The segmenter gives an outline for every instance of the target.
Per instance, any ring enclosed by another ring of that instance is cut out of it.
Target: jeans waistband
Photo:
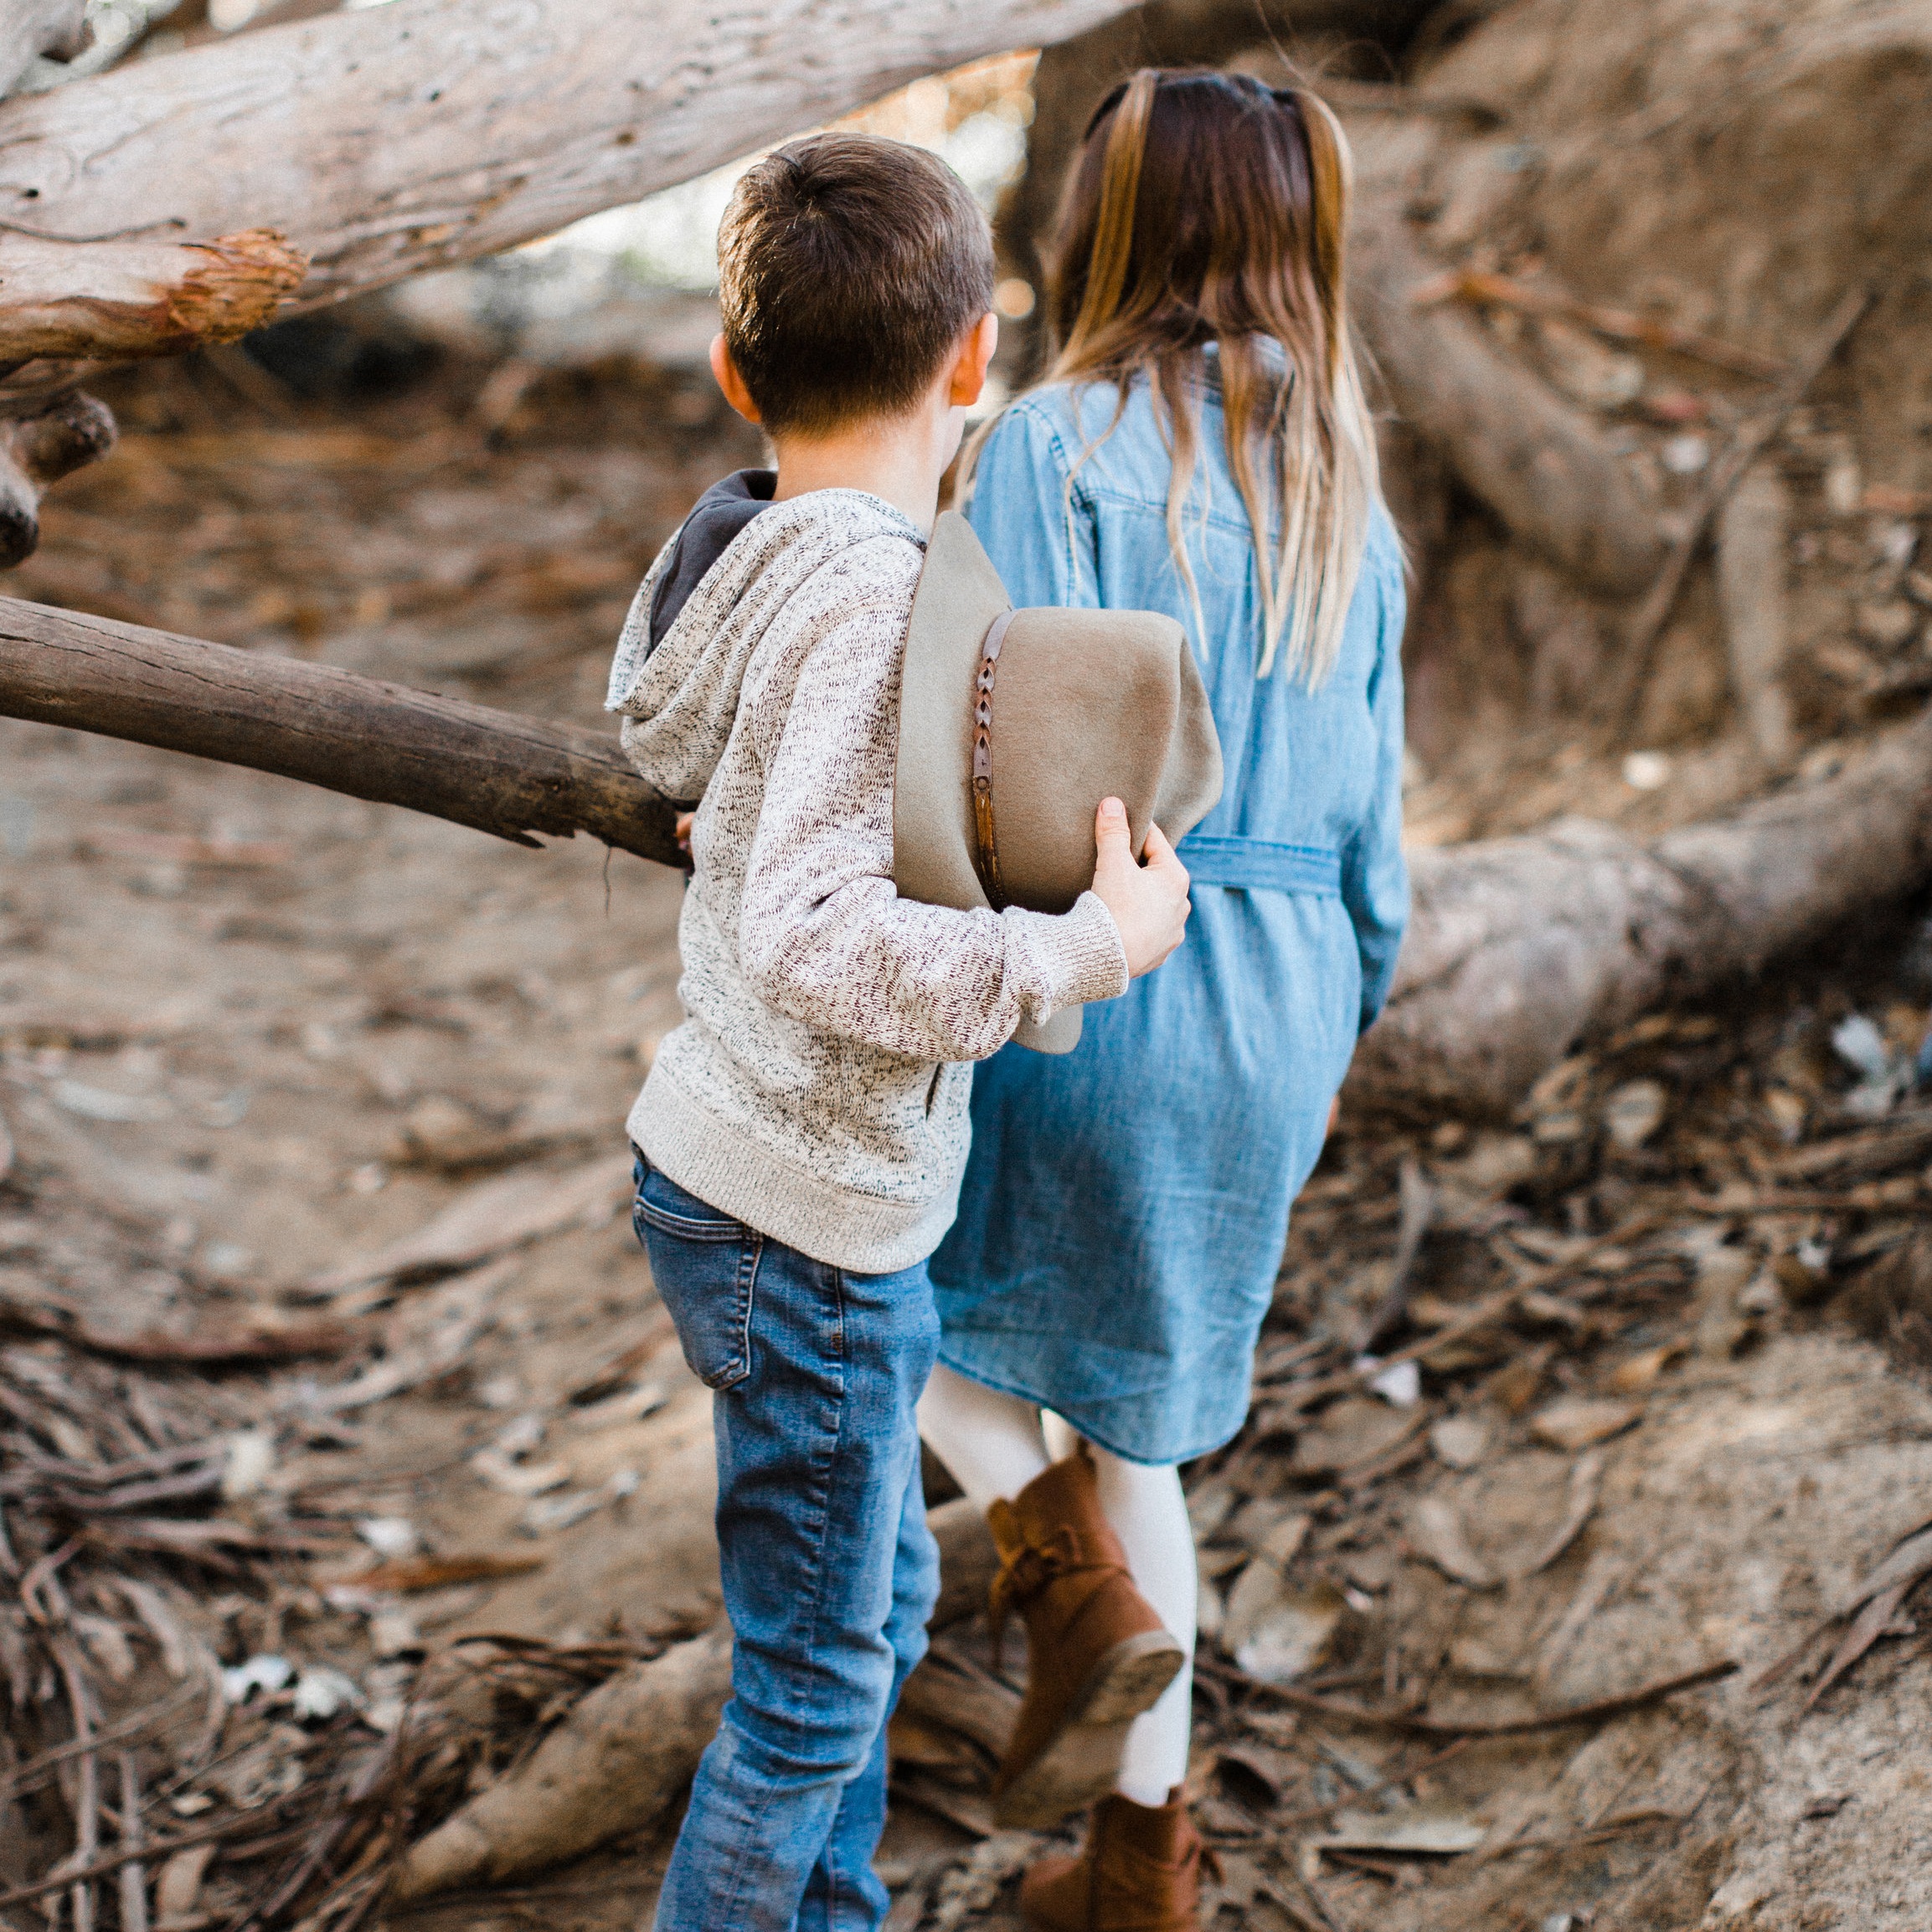
[[[1267,889],[1324,897],[1340,897],[1341,868],[1339,854],[1331,848],[1290,844],[1246,837],[1189,835],[1177,849],[1194,884],[1247,889]]]

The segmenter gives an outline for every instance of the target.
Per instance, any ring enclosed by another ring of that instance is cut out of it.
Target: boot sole
[[[1108,1793],[1114,1787],[1131,1723],[1151,1707],[1172,1683],[1185,1660],[1185,1651],[1171,1633],[1160,1629],[1124,1640],[1104,1655],[1073,1702],[1063,1726],[1043,1750],[995,1799],[995,1822],[1002,1828],[1046,1830]]]

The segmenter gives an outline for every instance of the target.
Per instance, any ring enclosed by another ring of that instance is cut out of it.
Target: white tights
[[[1135,1584],[1188,1652],[1188,1661],[1166,1692],[1131,1728],[1116,1788],[1133,1802],[1158,1807],[1186,1777],[1191,1730],[1191,1663],[1196,1631],[1197,1579],[1194,1543],[1177,1468],[1131,1463],[1095,1446],[1092,1450],[1101,1509],[1123,1544]],[[920,1433],[971,1501],[982,1512],[997,1498],[1012,1499],[1053,1462],[1074,1452],[1079,1439],[1064,1421],[1018,1398],[983,1386],[940,1366],[935,1368],[917,1411]]]

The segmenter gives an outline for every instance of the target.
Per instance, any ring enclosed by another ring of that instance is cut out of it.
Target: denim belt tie
[[[1340,855],[1332,848],[1284,843],[1242,837],[1213,837],[1196,834],[1184,838],[1176,851],[1194,884],[1250,890],[1265,889],[1324,897],[1341,897]]]

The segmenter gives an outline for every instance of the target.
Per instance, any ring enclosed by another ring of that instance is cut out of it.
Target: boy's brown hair
[[[828,133],[792,142],[753,166],[738,183],[719,230],[719,281],[723,333],[733,361],[770,433],[822,434],[866,416],[897,416],[912,409],[962,336],[992,307],[994,259],[987,220],[957,175],[932,154],[903,143],[864,135]]]

